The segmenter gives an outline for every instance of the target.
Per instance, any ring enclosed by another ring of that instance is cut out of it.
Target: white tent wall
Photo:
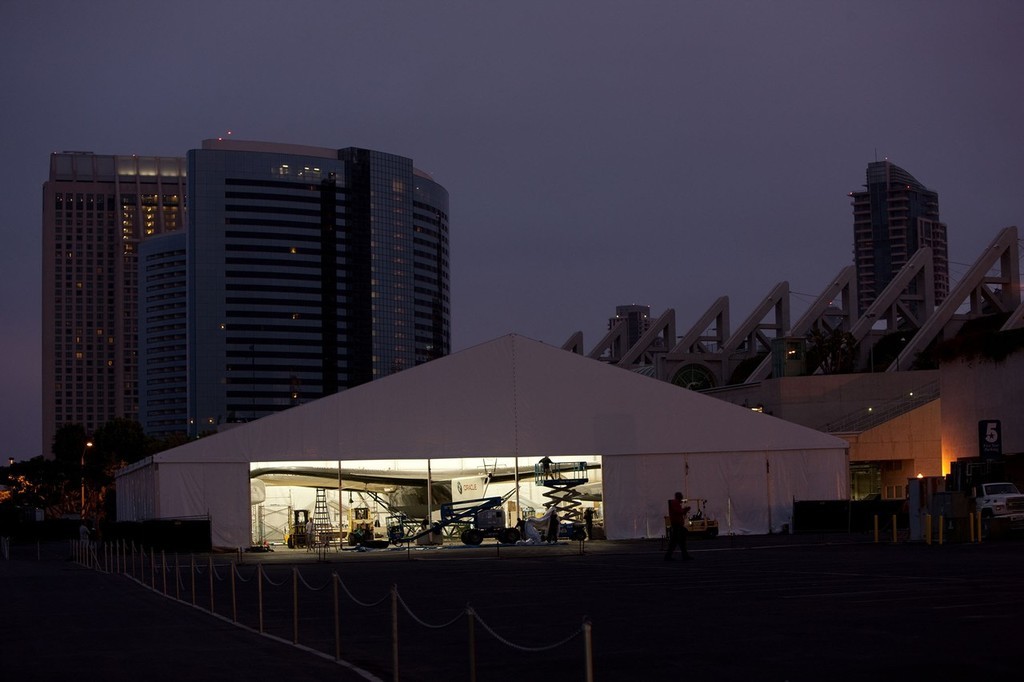
[[[209,517],[211,526],[211,542],[213,547],[220,548],[248,547],[251,543],[251,513],[248,465],[244,463],[217,463],[189,464],[160,463],[156,475],[159,494],[156,519]]]
[[[156,494],[155,469],[151,457],[118,472],[116,477],[117,499],[117,522],[135,522],[154,518],[156,513]]]
[[[251,519],[248,500],[250,463],[317,460],[325,462],[388,461],[397,471],[430,460],[435,463],[435,480],[441,477],[442,462],[551,457],[564,462],[601,455],[609,539],[661,536],[666,499],[685,482],[692,497],[706,497],[726,532],[747,533],[777,531],[788,517],[793,495],[819,499],[846,499],[847,489],[834,483],[845,478],[847,443],[837,438],[512,334],[383,378],[154,455],[159,474],[150,482],[133,470],[117,480],[138,481],[138,493],[127,496],[139,513],[154,518],[211,514],[216,545],[240,546],[249,542]],[[160,493],[148,508],[144,493],[149,488]],[[478,475],[476,470],[450,472],[454,477]],[[769,453],[780,453],[777,467]],[[807,453],[803,462],[791,453]]]
[[[848,499],[850,490],[848,457],[842,453],[825,453],[818,451],[773,451],[767,453],[769,494],[772,501],[771,532],[780,532],[785,524],[793,531],[799,531],[793,525],[792,513],[794,501],[835,500]]]
[[[603,461],[605,528],[607,539],[653,538],[664,535],[668,500],[678,491],[690,498],[708,499],[707,511],[718,520],[722,534],[759,534],[781,531],[784,524],[791,524],[793,499],[844,499],[846,490],[847,468],[845,453],[838,451],[756,451],[733,453],[704,453],[604,456]]]

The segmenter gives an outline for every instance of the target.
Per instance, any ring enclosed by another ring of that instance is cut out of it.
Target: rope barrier
[[[385,602],[391,597],[390,593],[375,602],[363,602],[356,598],[341,579],[339,578],[338,582],[344,591],[353,602],[360,606],[367,607],[375,607]]]
[[[529,647],[516,644],[503,637],[496,632],[484,621],[474,612],[477,622],[490,634],[499,642],[519,651],[526,652],[542,652],[549,651],[564,645],[576,638],[583,632],[583,628],[581,628],[562,640],[550,645],[537,647]]]
[[[282,579],[280,583],[275,583],[269,576],[266,571],[263,571],[262,574],[264,580],[269,584],[274,587],[280,587],[286,583],[286,579]]]
[[[396,589],[395,593],[399,602],[407,614],[417,623],[424,627],[431,629],[442,629],[451,626],[458,622],[466,615],[465,612],[461,612],[451,620],[443,624],[435,625],[426,622],[415,615],[401,596]]]
[[[393,672],[398,679],[398,634],[397,609],[399,604],[413,622],[427,629],[440,630],[454,626],[465,617],[468,623],[471,679],[476,680],[476,628],[477,624],[498,642],[516,651],[528,653],[547,652],[563,646],[583,635],[585,654],[585,679],[589,682],[593,680],[593,657],[590,622],[585,617],[582,625],[566,637],[548,645],[530,646],[518,644],[495,631],[469,604],[451,619],[440,623],[431,623],[418,616],[398,591],[397,585],[392,585],[388,593],[374,601],[364,601],[356,597],[335,571],[322,586],[312,586],[295,566],[291,571],[293,608],[291,645],[313,651],[298,644],[299,622],[298,597],[297,591],[299,582],[312,592],[320,592],[332,586],[334,590],[333,616],[335,623],[333,660],[342,665],[352,667],[341,659],[340,615],[338,605],[338,597],[342,589],[352,602],[365,608],[375,608],[391,599],[392,655]],[[177,554],[174,567],[175,597],[169,594],[166,577],[170,569],[165,553],[157,558],[152,547],[148,558],[144,549],[140,548],[141,572],[145,577],[146,560],[149,562],[149,580],[128,575],[127,555],[121,563],[114,555],[114,565],[123,564],[125,576],[143,587],[180,601],[180,589],[186,586],[180,573]],[[208,613],[241,627],[251,628],[238,622],[235,581],[251,582],[254,577],[245,578],[234,561],[229,564],[231,583],[231,615],[227,618],[214,612],[213,591],[213,579],[224,580],[212,558],[208,556],[207,567],[209,572],[210,606]],[[263,600],[262,587],[264,582],[273,587],[282,587],[288,582],[286,578],[276,582],[265,571],[262,564],[256,564],[255,577],[259,588],[258,599],[259,634],[286,642],[286,640],[266,633],[263,620]],[[71,542],[72,553],[77,562],[98,572],[105,572],[95,545]],[[194,554],[190,562],[192,605],[196,609],[195,577],[204,573],[203,566],[196,564]],[[164,581],[158,587],[155,574],[159,571]],[[132,552],[132,572],[135,567],[134,546]],[[314,652],[329,658],[329,654]]]
[[[252,578],[246,579],[248,578],[243,577],[240,571],[239,572],[236,564],[232,568],[237,579],[244,583],[249,582]]]
[[[301,583],[308,589],[315,592],[321,591],[327,588],[331,583],[330,579],[321,586],[319,587],[314,587],[309,584],[301,574],[302,573],[297,571],[298,578]]]

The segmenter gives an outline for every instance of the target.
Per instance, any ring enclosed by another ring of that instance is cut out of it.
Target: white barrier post
[[[471,606],[467,605],[466,611],[467,615],[469,636],[469,654],[470,676],[470,682],[476,682],[476,668],[475,645],[475,613]]]
[[[297,567],[293,567],[293,644],[298,644],[298,572]]]
[[[212,557],[212,555],[208,557],[209,584],[210,594],[210,612],[211,614],[215,613],[214,590],[214,567]]]
[[[259,630],[260,634],[264,633],[263,597],[263,576],[262,563],[258,563],[257,568],[258,598]]]
[[[583,626],[584,634],[585,656],[585,678],[586,682],[593,682],[593,660],[592,637],[592,626],[589,620],[585,620]]]
[[[339,587],[340,579],[335,571],[332,575],[334,606],[334,620],[335,642],[335,660],[340,662],[340,629],[339,606]]]
[[[394,682],[399,682],[399,653],[398,632],[398,598],[397,585],[393,584],[391,589],[392,603],[392,648],[393,670],[393,678]]]

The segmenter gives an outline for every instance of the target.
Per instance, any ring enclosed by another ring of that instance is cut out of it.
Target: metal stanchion
[[[969,539],[970,543],[975,543],[975,534],[974,513],[970,512],[968,517],[969,525]]]
[[[925,525],[925,539],[926,545],[932,545],[932,516],[926,513],[925,518],[926,527]]]
[[[897,529],[897,517],[894,513],[892,516],[892,543],[895,544],[898,542]]]
[[[234,562],[232,562],[230,567],[231,573],[231,589],[232,611],[232,622],[237,624],[237,609],[236,586],[236,567]]]
[[[879,531],[879,518],[877,514],[874,514],[874,543],[878,544],[880,540]]]
[[[163,593],[166,597],[167,593],[167,569],[166,552],[162,549],[161,553],[162,561],[162,581]]]
[[[943,545],[944,529],[944,515],[939,515],[938,543],[940,546]]]
[[[190,571],[191,593],[191,602],[194,607],[196,604],[196,596],[195,573],[195,558],[193,553],[190,557]]]

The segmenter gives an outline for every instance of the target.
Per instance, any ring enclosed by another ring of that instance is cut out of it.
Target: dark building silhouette
[[[227,421],[248,421],[388,375],[447,354],[450,348],[449,293],[448,192],[427,174],[415,168],[410,158],[359,148],[332,149],[240,140],[208,140],[188,154],[189,224],[187,243],[188,431],[193,435]]]
[[[919,248],[931,247],[933,257],[935,302],[940,303],[949,292],[947,233],[946,226],[939,218],[938,194],[928,189],[905,170],[885,160],[871,163],[867,166],[865,190],[851,193],[854,216],[854,252],[857,275],[858,308],[864,312]]]

